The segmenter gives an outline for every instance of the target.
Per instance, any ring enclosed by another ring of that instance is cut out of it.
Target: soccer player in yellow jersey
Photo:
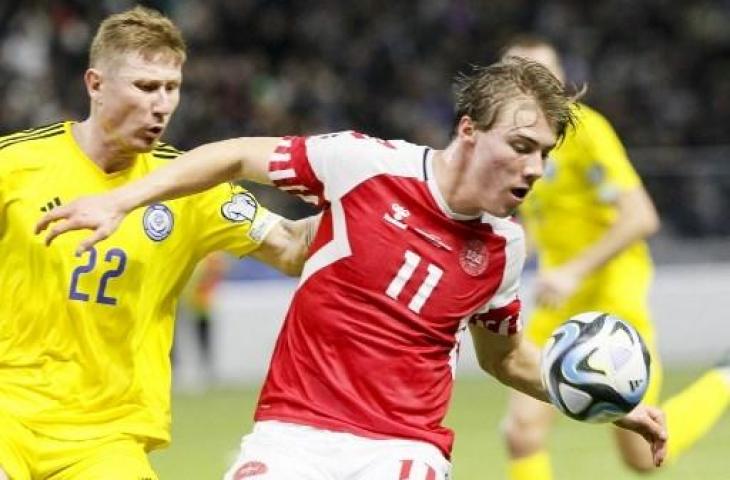
[[[643,336],[652,351],[651,382],[644,401],[648,404],[657,404],[662,377],[661,365],[656,353],[654,328],[648,311],[648,295],[653,269],[645,238],[658,230],[659,221],[654,207],[613,128],[603,116],[586,105],[579,105],[575,129],[568,133],[562,143],[552,151],[543,179],[538,181],[520,209],[520,215],[540,263],[535,284],[536,306],[526,328],[526,336],[541,346],[558,325],[576,313],[594,310],[611,312],[631,322]],[[547,480],[553,478],[545,443],[555,413],[551,407],[513,390],[504,427],[509,458],[509,480]],[[666,414],[669,437],[669,462],[688,448],[716,422],[730,402],[730,376],[717,369],[709,372],[687,389],[661,405]],[[562,81],[564,76],[556,49],[547,41],[535,36],[526,35],[514,39],[505,49],[504,56],[519,56],[543,63]],[[616,439],[624,463],[637,472],[648,472],[654,469],[650,451],[636,434],[616,428]]]
[[[0,480],[139,480],[156,478],[145,453],[170,443],[170,353],[176,299],[198,260],[213,250],[226,250],[238,256],[252,255],[290,274],[299,273],[309,235],[308,222],[289,222],[268,211],[245,189],[226,183],[194,196],[155,204],[131,214],[117,234],[84,253],[75,252],[79,237],[70,234],[47,248],[41,236],[34,235],[34,225],[43,214],[81,195],[103,192],[140,177],[175,158],[181,152],[159,140],[178,104],[186,52],[181,34],[169,19],[154,11],[140,7],[105,18],[94,37],[84,81],[90,100],[90,114],[83,122],[68,121],[0,137],[0,389]]]

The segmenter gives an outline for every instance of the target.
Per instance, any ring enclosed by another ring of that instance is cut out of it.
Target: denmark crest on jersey
[[[163,204],[153,204],[146,208],[143,217],[143,225],[145,232],[150,239],[158,242],[163,240],[169,236],[173,228],[174,224],[173,213],[168,207]]]
[[[465,243],[459,255],[459,262],[461,267],[468,275],[477,276],[483,273],[486,269],[488,265],[488,251],[485,242],[479,239],[472,239]]]
[[[253,222],[257,211],[258,205],[253,195],[247,192],[242,193],[237,193],[232,196],[231,200],[222,205],[221,210],[223,217],[233,222],[239,223],[246,221]]]

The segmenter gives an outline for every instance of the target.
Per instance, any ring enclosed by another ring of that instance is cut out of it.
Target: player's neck
[[[136,155],[132,153],[123,151],[118,141],[112,138],[98,125],[90,118],[80,122],[72,124],[71,131],[74,139],[85,154],[93,162],[104,172],[108,174],[124,170],[130,167],[134,162]]]
[[[483,212],[477,207],[473,206],[469,200],[468,192],[463,188],[465,169],[459,164],[462,153],[458,151],[458,146],[453,143],[444,150],[438,150],[434,152],[433,161],[433,168],[436,184],[444,200],[452,212],[469,217],[474,216],[480,216]]]

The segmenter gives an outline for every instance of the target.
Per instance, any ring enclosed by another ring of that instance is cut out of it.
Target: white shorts
[[[438,448],[426,442],[401,439],[373,439],[346,433],[324,430],[302,425],[273,421],[256,422],[252,433],[243,437],[240,452],[235,462],[225,475],[223,480],[349,480],[446,480],[450,478],[451,465]]]

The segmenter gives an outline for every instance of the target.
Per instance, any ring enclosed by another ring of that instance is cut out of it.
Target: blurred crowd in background
[[[335,0],[161,0],[140,2],[169,14],[183,30],[189,47],[181,104],[165,140],[183,149],[208,141],[242,135],[310,134],[351,128],[385,138],[402,138],[442,148],[448,141],[453,119],[450,83],[459,71],[498,59],[500,46],[516,32],[536,32],[556,42],[564,56],[567,75],[574,84],[588,83],[586,102],[602,111],[616,125],[663,216],[665,235],[688,238],[730,236],[730,161],[730,0],[608,0],[594,3],[580,0],[407,0],[361,0],[354,2]],[[91,35],[102,16],[132,6],[135,2],[116,0],[2,0],[0,18],[0,133],[67,118],[80,119],[88,107],[82,81]],[[283,203],[278,196],[264,199],[280,212],[298,216],[307,212],[298,202]]]

